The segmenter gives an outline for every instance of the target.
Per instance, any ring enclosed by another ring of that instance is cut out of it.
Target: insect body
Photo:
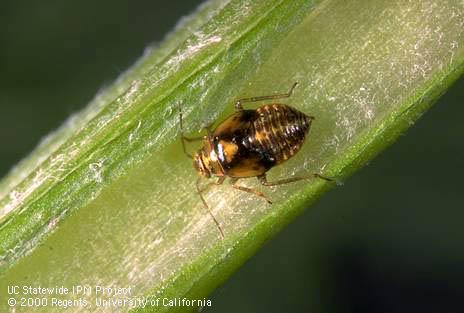
[[[308,116],[301,112],[284,104],[269,104],[260,107],[255,110],[239,110],[224,121],[208,136],[203,139],[203,147],[194,155],[194,166],[200,174],[208,178],[212,176],[228,176],[234,178],[258,177],[264,174],[274,166],[282,163],[290,158],[300,149],[309,130],[313,117]]]
[[[193,158],[193,164],[198,173],[205,178],[218,177],[217,182],[208,184],[204,189],[199,187],[200,180],[197,180],[197,190],[202,200],[223,236],[222,229],[209,208],[202,194],[212,184],[222,184],[226,177],[230,177],[232,185],[236,189],[251,193],[263,198],[270,203],[272,202],[262,193],[254,189],[243,186],[237,185],[238,179],[252,177],[257,177],[262,184],[266,186],[278,185],[315,177],[332,180],[317,174],[288,178],[270,182],[266,178],[266,172],[273,167],[286,161],[298,152],[303,144],[310,129],[311,123],[314,118],[303,113],[287,105],[278,103],[267,104],[254,109],[244,110],[241,103],[290,97],[293,90],[297,83],[295,83],[288,93],[275,95],[246,98],[235,101],[235,113],[230,116],[222,122],[213,130],[207,129],[207,135],[200,138],[188,138],[182,135],[182,142],[184,151],[188,156]],[[203,140],[203,146],[192,156],[186,152],[185,141]],[[182,115],[180,115],[180,124],[182,129]]]

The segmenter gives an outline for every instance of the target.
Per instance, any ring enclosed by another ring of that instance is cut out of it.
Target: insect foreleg
[[[194,137],[187,137],[183,135],[182,134],[182,139],[187,142],[191,142],[200,141],[204,139],[204,136]]]
[[[181,137],[181,141],[184,154],[188,157],[193,159],[193,155],[187,152],[185,141],[189,142],[199,140],[201,140],[201,138],[188,138],[184,136],[183,131],[183,121],[181,108],[179,105],[179,121]]]
[[[185,142],[190,142],[199,141],[203,140],[204,137],[203,136],[195,137],[186,137],[183,132],[183,117],[180,105],[179,108],[179,121],[181,137],[181,141],[184,154],[188,157],[193,159],[193,155],[187,152],[186,146]],[[208,132],[209,134],[209,130],[207,127]]]
[[[202,202],[204,206],[207,210],[209,214],[213,220],[217,227],[219,231],[222,238],[223,239],[225,238],[224,233],[219,223],[215,217],[213,213],[207,203],[202,194],[202,192],[206,189],[200,189],[199,182],[200,184],[201,177],[199,177],[196,182],[196,188]],[[221,183],[225,180],[223,179],[219,179],[216,184],[223,184]]]

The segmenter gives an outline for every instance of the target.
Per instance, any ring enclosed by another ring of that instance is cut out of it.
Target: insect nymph
[[[281,179],[271,182],[267,180],[266,174],[271,168],[284,162],[296,154],[301,148],[310,129],[314,117],[305,114],[285,104],[277,103],[266,104],[254,109],[244,109],[242,103],[289,98],[297,84],[295,82],[288,93],[238,99],[235,103],[235,113],[228,117],[213,130],[207,127],[207,136],[195,138],[187,138],[182,134],[182,146],[185,154],[193,159],[194,168],[201,175],[197,181],[196,187],[201,199],[217,226],[223,238],[223,230],[210,209],[202,194],[211,185],[221,185],[228,176],[233,188],[253,194],[262,198],[271,203],[268,197],[261,192],[248,187],[237,185],[237,181],[242,178],[257,177],[263,186],[274,186],[294,182],[305,179],[317,177],[327,180],[332,180],[318,174],[312,174]],[[193,156],[187,152],[185,142],[198,141],[203,141],[203,145]],[[208,178],[213,176],[219,177],[216,182],[207,184],[203,189],[199,185],[201,177]],[[182,114],[180,113],[180,125],[182,133]]]

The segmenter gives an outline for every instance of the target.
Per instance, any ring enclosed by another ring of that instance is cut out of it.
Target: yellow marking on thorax
[[[229,142],[223,141],[225,140],[221,140],[218,142],[219,148],[219,153],[221,153],[222,152],[226,161],[227,162],[231,162],[238,150],[238,146],[235,144]]]

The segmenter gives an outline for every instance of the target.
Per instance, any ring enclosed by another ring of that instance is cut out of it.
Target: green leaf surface
[[[286,92],[295,80],[300,83],[286,103],[316,117],[306,144],[295,157],[269,172],[270,179],[315,172],[344,179],[367,162],[401,134],[462,74],[464,67],[464,3],[456,1],[290,1],[212,1],[201,6],[195,14],[183,21],[160,46],[149,49],[144,57],[116,82],[97,96],[84,111],[72,117],[56,132],[50,136],[0,183],[0,291],[8,285],[73,285],[132,286],[135,296],[150,295],[156,297],[201,299],[224,281],[269,238],[273,236],[333,185],[320,179],[264,189],[254,179],[242,180],[242,184],[264,191],[273,199],[273,205],[224,185],[212,188],[205,196],[226,234],[223,241],[195,191],[196,173],[180,147],[177,107],[182,106],[188,132],[197,136],[203,126],[224,118],[233,111],[233,98]],[[169,307],[161,305],[135,309],[140,312],[191,311],[193,307]],[[92,309],[73,307],[74,312],[106,312],[93,304]],[[61,312],[61,308],[36,308],[27,311]],[[0,295],[0,311],[6,311],[6,301]],[[125,312],[128,306],[113,310]]]

